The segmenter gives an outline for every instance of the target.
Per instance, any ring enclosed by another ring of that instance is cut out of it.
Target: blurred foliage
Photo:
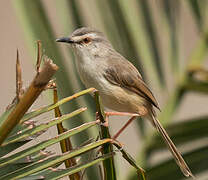
[[[55,60],[61,70],[56,76],[60,97],[65,97],[72,94],[76,91],[84,88],[79,79],[73,63],[74,59],[71,50],[61,51],[54,41],[58,37],[67,35],[77,28],[83,26],[92,26],[104,32],[109,38],[115,48],[134,64],[135,64],[142,74],[145,80],[156,90],[163,101],[162,112],[158,114],[159,118],[167,127],[172,120],[188,92],[202,93],[207,94],[208,73],[204,65],[206,60],[208,45],[208,32],[206,19],[208,15],[208,1],[192,0],[187,1],[159,0],[134,0],[130,1],[122,0],[110,0],[102,1],[90,0],[86,1],[78,0],[40,1],[18,0],[20,1],[13,1],[15,9],[30,48],[32,51],[35,39],[42,39],[45,48],[46,54]],[[199,180],[200,173],[208,170],[208,166],[199,167],[199,163],[203,158],[206,152],[204,149],[208,144],[203,144],[195,145],[195,141],[208,136],[206,130],[200,133],[195,130],[198,121],[202,121],[205,128],[208,123],[207,118],[201,117],[192,117],[192,121],[188,119],[186,125],[182,120],[176,125],[170,126],[170,134],[175,141],[179,143],[181,147],[189,143],[190,147],[185,154],[193,172]],[[174,179],[182,179],[179,169],[172,169],[173,167],[168,160],[161,162],[160,160],[155,164],[151,163],[151,159],[156,155],[152,152],[164,148],[159,138],[153,132],[141,140],[144,146],[138,154],[138,164],[145,166],[148,176],[152,179],[168,179],[173,174],[177,174]],[[86,104],[90,111],[69,122],[67,127],[74,127],[92,119],[92,112],[95,112],[95,107],[92,102],[92,98],[88,97],[87,98],[73,101],[69,104],[65,105],[63,109],[65,113],[78,107],[78,104]],[[95,131],[91,130],[81,136],[74,138],[74,143],[78,144],[95,135]],[[96,176],[96,170],[92,170],[87,175],[89,180]],[[187,54],[187,47],[189,43],[194,44],[193,49]],[[128,177],[122,179],[136,179],[130,170]],[[141,127],[145,133],[147,131],[138,120],[138,132]],[[196,40],[192,43],[192,36],[197,36]],[[190,34],[189,30],[193,31],[194,35]],[[177,128],[185,126],[182,130]],[[171,132],[172,128],[176,131]],[[58,31],[58,35],[54,34]]]

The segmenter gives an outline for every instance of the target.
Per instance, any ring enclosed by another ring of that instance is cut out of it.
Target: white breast
[[[77,56],[76,65],[78,72],[80,76],[80,78],[86,87],[86,88],[93,87],[100,91],[102,86],[103,80],[103,68],[101,68],[101,63],[100,65],[98,61],[93,58],[93,59],[89,56],[81,57]]]

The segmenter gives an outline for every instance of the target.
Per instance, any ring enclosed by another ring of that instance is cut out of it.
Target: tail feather
[[[153,125],[158,131],[161,135],[173,156],[176,162],[180,168],[183,174],[187,177],[191,176],[191,177],[195,178],[194,177],[191,171],[181,155],[172,141],[166,131],[161,124],[156,118],[154,115],[154,113],[152,113],[150,119]]]

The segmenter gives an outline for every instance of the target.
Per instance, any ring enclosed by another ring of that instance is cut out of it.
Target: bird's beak
[[[56,39],[56,42],[60,42],[69,43],[74,43],[74,42],[71,38],[67,37],[62,37],[64,38],[60,38]]]

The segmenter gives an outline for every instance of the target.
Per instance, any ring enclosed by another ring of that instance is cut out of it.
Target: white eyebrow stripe
[[[98,37],[95,33],[91,33],[86,36],[89,37],[93,39],[93,38],[97,38]]]
[[[71,38],[76,42],[80,41],[87,37],[94,39],[98,37],[95,33],[91,33],[83,35],[79,36],[75,36]]]

